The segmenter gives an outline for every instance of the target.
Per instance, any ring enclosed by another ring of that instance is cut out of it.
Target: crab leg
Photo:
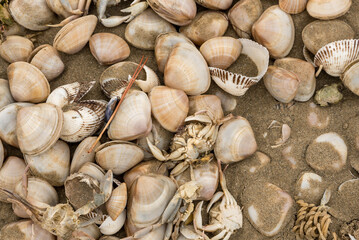
[[[86,5],[84,11],[84,15],[87,15],[89,11],[89,10],[92,0],[87,0]]]

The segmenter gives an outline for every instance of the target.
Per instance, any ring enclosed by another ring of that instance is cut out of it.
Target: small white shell
[[[111,217],[107,217],[103,223],[101,224],[99,228],[102,234],[107,235],[112,235],[120,231],[124,224],[126,219],[126,210],[125,210],[115,219],[117,220],[112,220]]]
[[[10,90],[9,81],[4,79],[1,79],[0,77],[0,109],[5,106],[9,104],[14,102],[14,100],[11,94]]]

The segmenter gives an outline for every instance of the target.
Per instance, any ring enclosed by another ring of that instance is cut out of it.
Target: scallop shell
[[[0,236],[4,239],[13,240],[15,235],[17,240],[30,240],[28,239],[41,240],[45,239],[48,240],[55,240],[56,236],[45,230],[39,225],[30,220],[20,220],[20,221],[9,223],[4,226],[1,230],[0,232]]]
[[[105,171],[99,166],[97,164],[90,162],[86,162],[78,171],[78,173],[83,173],[90,176],[91,177],[101,182],[101,181],[105,175]]]
[[[217,85],[225,91],[235,96],[241,96],[245,94],[249,87],[259,82],[266,72],[268,68],[269,58],[269,53],[267,49],[261,45],[251,40],[247,39],[239,39],[243,47],[241,53],[246,55],[256,64],[258,71],[258,75],[254,77],[248,77],[240,74],[228,72],[228,71],[217,68],[210,67],[210,71],[212,79],[216,82]]]
[[[86,15],[88,16],[81,17],[66,24],[56,35],[54,39],[53,46],[59,51],[69,54],[74,54],[78,52],[86,45],[95,29],[97,22],[97,17],[94,15]]]
[[[351,91],[357,95],[359,95],[359,59],[355,60],[348,65],[346,67],[343,73],[340,77],[345,86],[351,90]]]
[[[240,41],[231,37],[217,37],[209,40],[202,44],[200,48],[200,51],[210,67],[214,67],[222,69],[226,69],[232,65],[238,58],[242,50],[242,45]]]
[[[1,79],[0,77],[0,110],[3,107],[8,105],[14,102],[14,100],[11,94],[10,90],[9,81],[4,79]]]
[[[213,115],[215,119],[219,120],[223,118],[224,116],[223,110],[221,105],[221,101],[220,98],[215,95],[197,95],[199,96],[195,96],[189,97],[189,110],[188,114],[189,116],[193,115],[198,112],[201,111],[205,110],[209,112]]]
[[[107,212],[114,221],[117,219],[124,210],[126,206],[127,202],[127,188],[125,183],[121,183],[118,187],[113,190],[111,196],[107,202],[106,203],[106,208]]]
[[[28,102],[37,103],[42,102],[46,100],[50,93],[50,87],[48,82],[44,74],[38,69],[34,66],[28,63],[24,62],[16,62],[9,65],[7,69],[7,74],[8,74],[10,89],[11,93],[14,99],[19,102]]]
[[[287,13],[292,14],[297,14],[303,12],[306,8],[306,7],[308,0],[279,0],[279,6],[281,9]]]
[[[323,20],[335,19],[345,14],[350,8],[352,4],[352,0],[328,0],[324,1],[320,0],[309,0],[306,7],[307,11],[308,12],[310,16]]]
[[[227,10],[232,4],[233,0],[219,0],[221,1],[215,0],[195,0],[197,4],[201,5],[207,8],[217,10]]]
[[[93,35],[92,35],[89,41],[90,50],[92,54],[98,62],[99,64],[104,65],[111,65],[118,62],[122,61],[130,56],[130,49],[127,43],[120,37],[114,34],[110,33],[98,33]]]
[[[81,142],[77,147],[75,151],[71,162],[70,170],[70,174],[78,172],[79,170],[85,163],[90,162],[94,162],[95,160],[95,152],[93,151],[90,153],[88,152],[97,139],[97,137],[88,137],[81,141]],[[95,146],[95,148],[96,148],[102,144],[98,141]]]
[[[180,90],[173,89],[165,86],[159,86],[154,88],[149,95],[150,100],[152,109],[152,114],[161,125],[162,127],[171,132],[176,132],[183,123],[188,114],[189,106],[189,101],[187,96],[184,91]],[[175,115],[169,113],[176,113]]]
[[[28,39],[24,37],[18,36],[8,36],[4,42],[1,42],[0,47],[0,56],[5,60],[10,63],[16,62],[19,61],[26,61],[31,52],[33,51],[34,47],[33,43]]]

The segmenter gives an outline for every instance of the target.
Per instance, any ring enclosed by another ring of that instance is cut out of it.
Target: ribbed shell
[[[136,145],[132,143],[118,140],[117,141],[113,141],[103,144],[96,149],[96,161],[103,169],[107,170],[111,169],[116,176],[125,172],[143,160],[144,155],[142,150]]]
[[[19,221],[10,223],[6,225],[2,228],[0,232],[0,236],[4,239],[13,239],[15,235],[17,237],[15,239],[20,240],[56,240],[56,236],[45,230],[39,225],[30,220],[21,220]]]
[[[74,54],[78,52],[86,45],[95,29],[97,22],[97,17],[94,15],[89,15],[77,19],[70,22],[63,27],[56,35],[54,40],[53,45],[56,49],[62,52],[69,54]]]
[[[189,97],[189,110],[188,115],[193,115],[197,112],[205,110],[209,111],[215,118],[215,119],[219,120],[223,118],[224,116],[223,110],[221,105],[221,101],[220,98],[214,95],[197,95],[199,96],[195,96]]]
[[[91,36],[89,43],[90,50],[92,54],[98,62],[99,64],[104,65],[110,65],[121,61],[129,57],[130,53],[130,49],[127,43],[120,37],[114,34],[110,33],[98,33]]]
[[[125,183],[123,183],[113,190],[110,198],[106,203],[106,208],[107,212],[113,220],[116,220],[123,211],[125,209],[127,202],[127,188]]]
[[[242,45],[240,41],[231,37],[217,37],[209,40],[202,44],[200,48],[200,51],[210,67],[214,67],[222,69],[226,69],[234,63],[238,58],[242,50]]]
[[[31,52],[33,51],[34,47],[33,43],[28,39],[24,37],[18,36],[8,36],[5,41],[0,44],[0,56],[5,60],[10,63],[16,62],[19,61],[26,61]]]
[[[28,63],[24,62],[16,62],[9,65],[7,69],[7,73],[9,80],[9,82],[11,93],[14,99],[19,102],[27,102],[38,103],[42,102],[46,100],[50,93],[50,87],[48,81],[43,73],[38,69],[34,66]]]
[[[9,81],[4,79],[1,79],[0,77],[0,109],[5,106],[9,105],[9,104],[14,102],[14,100],[11,94],[10,90]]]
[[[77,147],[75,151],[71,162],[70,173],[75,173],[79,171],[79,170],[85,163],[90,162],[94,162],[95,160],[95,152],[93,151],[90,153],[88,152],[93,144],[94,144],[97,138],[98,137],[92,136],[94,137],[88,137],[81,141],[81,142]],[[102,144],[98,141],[94,148],[96,148]]]
[[[173,89],[165,86],[160,86],[153,88],[149,96],[152,109],[152,114],[161,125],[165,129],[172,132],[176,132],[180,126],[184,123],[184,121],[187,116],[189,108],[189,101],[187,96],[184,91],[180,90]],[[177,114],[170,114],[175,113]]]
[[[333,42],[326,45],[319,50],[316,54],[314,60],[314,64],[317,66],[323,66],[323,68],[326,72],[328,74],[335,77],[340,76],[343,72],[346,66],[354,60],[359,58],[359,39],[352,39],[348,40],[342,40]]]
[[[351,90],[351,91],[357,95],[359,95],[359,59],[358,59],[348,64],[343,73],[340,77],[345,86]]]
[[[309,0],[306,7],[307,11],[312,17],[317,18],[323,20],[335,19],[343,15],[350,9],[352,2],[352,0],[328,0],[324,1],[320,0]]]
[[[216,82],[217,85],[225,91],[235,96],[241,96],[245,94],[249,87],[259,82],[266,72],[268,67],[269,59],[269,53],[267,49],[261,45],[251,40],[247,39],[239,39],[243,46],[242,50],[242,54],[247,55],[256,65],[258,70],[258,74],[254,77],[248,77],[240,74],[228,72],[228,71],[217,68],[209,67],[212,79]]]
[[[217,10],[227,10],[232,4],[233,0],[195,0],[196,2],[197,3],[207,8]]]
[[[86,174],[95,179],[99,181],[100,182],[103,178],[105,174],[104,170],[99,166],[97,164],[90,162],[86,162],[78,171],[78,173],[82,173]],[[95,153],[94,150],[93,152]]]
[[[45,103],[22,108],[18,110],[16,126],[16,131],[18,139],[19,147],[23,154],[32,155],[36,155],[46,151],[54,145],[58,139],[60,135],[64,120],[63,114],[61,109],[57,106],[50,104]]]
[[[303,12],[306,8],[306,7],[308,0],[279,0],[279,5],[281,9],[287,13],[292,14],[297,14]]]

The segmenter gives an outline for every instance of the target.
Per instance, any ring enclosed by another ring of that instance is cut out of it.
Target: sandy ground
[[[324,108],[320,108],[320,118],[330,117],[328,127],[321,129],[310,127],[307,120],[312,99],[305,103],[296,102],[294,106],[287,108],[277,108],[278,102],[266,91],[262,80],[254,86],[243,96],[238,98],[238,105],[232,114],[242,116],[248,119],[254,131],[258,145],[258,149],[271,157],[271,163],[256,174],[249,174],[245,167],[247,160],[229,166],[225,172],[229,189],[241,206],[241,195],[245,187],[258,181],[267,181],[276,185],[286,191],[293,197],[295,184],[300,174],[304,171],[316,172],[305,163],[305,151],[310,142],[322,133],[335,132],[342,136],[348,145],[348,161],[344,170],[336,174],[327,174],[319,173],[327,182],[336,186],[348,179],[354,178],[350,173],[349,162],[358,159],[358,153],[349,142],[351,131],[348,131],[347,126],[351,119],[356,116],[359,111],[359,98],[347,89],[343,90],[344,98],[340,103]],[[52,89],[67,83],[78,81],[98,81],[101,74],[107,66],[100,66],[90,53],[88,45],[77,54],[73,55],[60,54],[66,65],[66,71],[57,79],[50,83]],[[290,222],[281,233],[271,238],[265,237],[252,227],[248,220],[244,218],[243,228],[236,232],[230,239],[254,240],[265,239],[296,239],[290,231],[294,223],[295,215],[293,215]],[[278,132],[269,132],[270,136],[266,138],[262,136],[273,119],[283,123],[287,123],[292,129],[292,135],[286,145],[275,149],[270,147],[274,140],[280,136]],[[304,59],[302,53],[303,44],[301,37],[302,29],[309,23],[315,20],[309,16],[306,12],[296,15],[292,15],[296,30],[295,45],[288,56]],[[356,32],[356,37],[359,37],[359,0],[353,0],[353,4],[349,12],[339,19],[346,21]],[[147,65],[157,71],[156,63],[153,51],[145,51],[131,47],[131,55],[127,60],[136,62],[140,61],[142,54],[149,57]],[[12,213],[10,204],[0,203],[0,227],[17,219]],[[34,47],[47,43],[52,44],[55,35],[59,29],[55,28],[46,31],[39,35]],[[330,77],[323,72],[317,79],[317,91],[324,85],[339,82],[339,78]],[[95,33],[102,32],[112,32],[124,38],[125,25],[110,29],[98,24]],[[296,167],[284,159],[281,152],[286,146],[292,146],[292,155],[297,162]],[[87,99],[105,99],[104,95],[100,90],[99,84],[96,84],[94,89],[87,95]],[[244,68],[254,68],[249,64],[243,63],[240,58],[229,70],[236,72]],[[0,59],[0,78],[6,78],[7,63]],[[340,225],[344,223],[334,218],[329,230],[338,232]],[[277,4],[278,0],[266,0],[261,2],[265,9],[272,5]],[[109,14],[116,14],[123,5],[109,9]],[[237,36],[230,26],[225,35],[230,36]],[[8,147],[9,154],[20,155],[16,150]],[[346,201],[358,201],[357,197],[353,196]],[[212,82],[211,93],[217,86]],[[76,145],[71,145],[73,152]],[[158,74],[161,79],[164,75]]]

